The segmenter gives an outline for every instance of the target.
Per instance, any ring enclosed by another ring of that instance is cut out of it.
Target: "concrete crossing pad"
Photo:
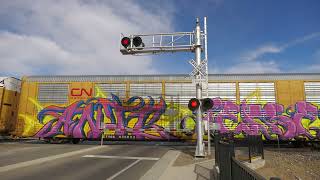
[[[55,155],[47,157],[37,159],[23,162],[18,163],[10,165],[0,167],[0,173],[12,170],[19,168],[21,168],[26,167],[43,163],[62,158],[64,158],[75,155],[83,153],[94,150],[100,149],[107,146],[99,146],[95,147],[79,150],[66,153]]]

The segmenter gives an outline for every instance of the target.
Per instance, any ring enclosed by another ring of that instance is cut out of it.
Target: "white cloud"
[[[293,46],[303,43],[307,41],[317,39],[315,38],[320,38],[320,32],[315,32],[288,42],[284,44],[279,46],[272,44],[266,44],[259,47],[253,50],[249,51],[245,53],[239,58],[240,62],[239,61],[231,67],[226,69],[223,73],[274,73],[281,72],[279,65],[275,61],[271,61],[265,60],[265,59],[264,55],[271,54],[276,54],[280,53]],[[308,71],[316,72],[320,70],[320,64],[315,64],[314,66],[307,68],[310,70]]]
[[[320,38],[320,32],[316,32],[309,34],[305,36],[301,37],[287,43],[282,46],[282,49],[285,49],[298,44],[303,43],[310,40],[318,38]]]
[[[307,72],[311,72],[318,73],[320,72],[320,62],[319,64],[315,64],[307,68]]]
[[[134,1],[109,1],[105,2],[95,1],[89,1],[86,3],[83,1],[69,0],[67,1],[10,1],[2,2],[0,8],[0,42],[1,72],[13,72],[21,75],[30,74],[141,74],[154,73],[159,71],[152,66],[152,58],[145,56],[133,57],[135,56],[123,56],[119,51],[119,37],[120,33],[167,32],[173,31],[172,26],[171,5],[167,4],[151,9],[145,9]]]
[[[318,72],[316,73],[320,72],[320,49],[318,50],[313,54],[313,58],[315,61],[316,62],[312,65],[308,67],[307,66],[307,71],[310,72]]]
[[[262,62],[256,61],[252,61],[250,62],[245,62],[234,65],[232,67],[228,68],[223,72],[220,73],[276,73],[280,72],[280,69],[278,65],[273,61]]]
[[[278,46],[271,44],[263,45],[255,49],[245,53],[244,54],[241,59],[243,60],[252,61],[259,59],[261,57],[266,54],[275,54],[280,53],[287,49],[291,47],[305,42],[311,40],[318,38],[320,38],[320,32],[315,32],[305,36],[295,39],[284,44],[280,46]]]
[[[32,36],[19,35],[7,32],[0,32],[0,52],[2,61],[1,66],[1,71],[17,70],[19,72],[31,73],[36,70],[34,68],[48,65],[48,66],[57,64],[66,63],[66,65],[71,65],[77,62],[74,56],[62,49],[54,42],[40,37]]]
[[[244,60],[251,61],[255,60],[263,55],[267,53],[278,53],[282,51],[283,49],[279,47],[272,45],[265,45],[263,46],[258,48],[252,51],[246,53],[242,58]]]

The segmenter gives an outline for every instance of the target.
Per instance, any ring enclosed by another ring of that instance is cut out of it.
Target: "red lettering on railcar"
[[[71,91],[71,96],[74,97],[80,97],[84,95],[88,96],[92,96],[93,91],[91,87],[89,90],[88,90],[84,88],[72,88]]]

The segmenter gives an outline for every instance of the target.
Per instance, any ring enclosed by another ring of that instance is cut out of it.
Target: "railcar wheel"
[[[44,141],[49,144],[51,144],[53,139],[51,138],[44,138]]]
[[[299,140],[295,140],[297,141],[293,141],[292,144],[294,148],[303,148],[304,146],[304,142]]]
[[[320,150],[320,142],[313,142],[311,148],[314,150]]]
[[[78,144],[80,142],[80,138],[72,138],[72,143],[74,144]]]

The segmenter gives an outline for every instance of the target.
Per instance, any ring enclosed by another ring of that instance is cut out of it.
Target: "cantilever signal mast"
[[[196,98],[201,100],[202,96],[202,89],[204,86],[207,90],[208,84],[208,70],[207,63],[208,65],[207,50],[207,36],[206,17],[204,17],[204,31],[201,31],[200,25],[199,18],[196,19],[196,25],[195,29],[191,32],[157,33],[159,34],[137,34],[125,36],[122,33],[120,37],[121,41],[120,48],[120,52],[124,55],[132,55],[153,54],[169,52],[191,52],[195,53],[195,60],[190,60],[189,63],[194,67],[193,71],[189,75],[191,76],[192,80],[196,87]],[[200,106],[196,111],[197,144],[195,155],[197,157],[205,157],[204,148],[203,138],[204,130],[202,124],[202,114]],[[205,59],[201,60],[201,54],[204,49],[204,55]]]

